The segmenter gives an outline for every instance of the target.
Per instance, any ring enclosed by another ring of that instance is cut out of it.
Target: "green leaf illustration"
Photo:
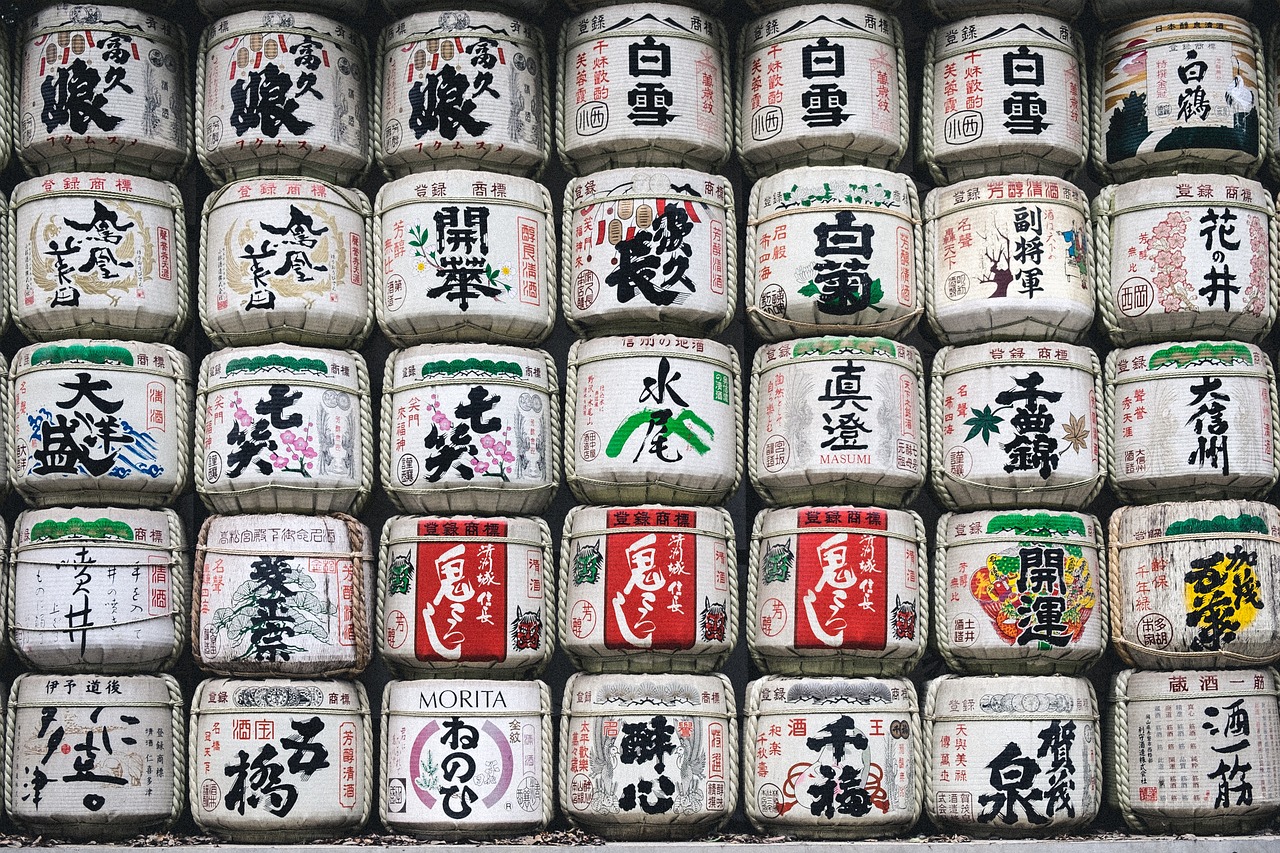
[[[971,428],[964,441],[968,441],[981,433],[984,444],[989,444],[989,439],[992,434],[999,434],[999,424],[1005,420],[999,416],[988,406],[982,409],[972,409],[974,415],[963,422]]]

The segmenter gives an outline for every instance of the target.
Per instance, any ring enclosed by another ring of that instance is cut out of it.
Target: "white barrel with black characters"
[[[1102,378],[1097,356],[1090,348],[1062,343],[1020,341],[944,348],[935,356],[930,394],[929,438],[932,488],[946,509],[1027,508],[1082,510],[1099,494],[1105,478],[1109,434],[1102,419]]]
[[[1274,444],[1280,425],[1275,376],[1269,355],[1255,345],[1237,342],[1193,341],[1173,344],[1157,344],[1114,350],[1108,355],[1106,367],[1106,415],[1102,429],[1110,435],[1109,471],[1111,488],[1124,503],[1151,503],[1163,500],[1225,499],[1263,499],[1276,483],[1280,467]]]
[[[550,356],[541,350],[482,344],[425,344],[391,353],[386,364],[382,403],[381,444],[381,482],[392,502],[403,512],[502,514],[541,514],[551,504],[560,481],[560,415],[556,366]]]
[[[574,506],[565,519],[560,565],[559,641],[577,668],[593,672],[710,672],[721,668],[736,645],[738,620],[736,543],[731,515],[722,508],[674,507],[649,504],[633,508]]]
[[[757,181],[752,190],[744,248],[747,314],[755,331],[768,342],[819,334],[881,335],[902,338],[914,331],[922,311],[921,280],[926,262],[917,187],[909,176],[865,167],[822,166],[790,169]]]
[[[375,572],[370,531],[353,516],[337,515],[315,517],[289,514],[251,514],[231,516],[212,515],[203,523],[196,545],[191,623],[194,661],[204,670],[224,675],[351,676],[361,674],[371,659]]]
[[[1192,338],[1224,338],[1257,341],[1270,331],[1276,319],[1280,294],[1272,269],[1280,269],[1280,235],[1274,200],[1260,182],[1232,175],[1178,175],[1142,179],[1102,188],[1092,205],[1095,255],[1091,264],[1102,324],[1112,344],[1119,346]]]
[[[557,93],[557,150],[567,170],[576,175],[625,166],[678,166],[714,172],[727,160],[733,143],[733,113],[727,35],[719,20],[689,6],[646,2],[603,7],[563,21],[559,46],[560,72]]]
[[[743,730],[742,782],[745,813],[757,831],[767,835],[838,840],[894,836],[909,831],[921,814],[927,762],[915,686],[905,679],[786,678],[768,675],[747,685]]]
[[[378,648],[382,661],[395,672],[406,677],[436,677],[472,674],[492,678],[526,678],[541,671],[550,660],[555,646],[556,577],[551,536],[546,519],[509,516],[449,516],[395,516],[385,522],[380,540],[377,625]]]
[[[742,466],[740,369],[736,351],[716,341],[663,335],[594,338],[573,343],[568,356],[565,445],[566,479],[575,496],[583,503],[648,503],[714,505],[724,502],[740,485]]]
[[[1280,660],[1280,617],[1277,613],[1277,595],[1280,591],[1280,512],[1272,504],[1255,501],[1198,501],[1120,507],[1112,514],[1109,540],[1112,643],[1124,663],[1146,669],[1209,668],[1271,665]]]
[[[367,0],[306,0],[305,8],[339,16],[346,20],[355,20],[365,13],[367,8]],[[262,8],[262,0],[196,0],[196,7],[207,16],[211,18],[237,11]],[[270,4],[275,8],[292,8],[304,6],[299,0],[279,0]]]
[[[1183,833],[1236,834],[1264,830],[1280,812],[1280,706],[1277,699],[1277,673],[1273,668],[1223,670],[1185,669],[1168,672],[1123,670],[1114,677],[1110,726],[1110,771],[1107,775],[1107,802],[1118,808],[1128,826],[1136,832],[1170,835]]]
[[[998,0],[926,0],[925,6],[936,16],[944,20],[954,20],[976,14],[1006,12],[1013,10],[1049,15],[1067,21],[1071,21],[1081,14],[1085,6],[1085,0],[1007,0],[1003,3]]]
[[[738,729],[733,686],[724,674],[700,675],[572,674],[565,686],[560,724],[559,810],[574,825],[611,841],[684,840],[714,832],[732,816],[738,801]]]
[[[914,511],[845,506],[805,506],[763,511],[756,516],[751,536],[745,623],[748,648],[755,665],[766,673],[793,675],[901,675],[913,669],[925,652],[930,611],[921,572],[928,555],[923,521]]]
[[[356,184],[372,162],[369,97],[371,88],[364,41],[357,29],[315,13],[311,11],[244,11],[210,23],[201,36],[196,86],[195,150],[201,166],[214,183],[262,175],[305,175],[346,185]]]
[[[754,359],[750,389],[751,422],[747,445],[749,475],[753,486],[768,505],[811,503],[866,503],[898,507],[911,501],[924,483],[929,451],[922,440],[924,405],[923,370],[919,354],[913,347],[883,338],[827,337],[782,342],[758,348]]]
[[[61,2],[29,15],[22,30],[18,66],[19,83],[13,105],[17,154],[27,172],[33,175],[64,171],[125,171],[173,181],[185,171],[190,159],[186,47],[183,29],[160,17],[120,6]]]
[[[745,170],[754,177],[797,166],[864,165],[893,170],[906,153],[910,123],[906,64],[901,27],[897,19],[866,6],[815,4],[783,9],[745,25],[739,40],[738,98],[736,150]]]
[[[932,582],[934,642],[950,670],[970,674],[1080,674],[1097,663],[1108,648],[1108,580],[1101,523],[1092,515],[1030,509],[944,514],[938,521]]]
[[[432,679],[387,682],[382,698],[379,817],[388,831],[430,840],[447,839],[481,840],[538,832],[546,828],[553,816],[553,764],[551,700],[548,686],[540,681],[508,681]]]
[[[1019,175],[969,180],[931,191],[925,199],[926,303],[929,326],[944,344],[957,345],[1022,339],[1080,342],[1094,321],[1095,303],[1087,196],[1071,183],[1049,176]]]
[[[409,16],[384,28],[378,44],[378,73],[374,101],[374,150],[378,165],[390,178],[439,169],[481,169],[528,176],[541,172],[551,147],[550,73],[541,29],[504,13],[452,6],[446,11],[417,11],[422,4],[414,4]]]
[[[7,604],[9,645],[28,668],[46,672],[140,673],[166,670],[176,662],[186,643],[189,576],[187,542],[180,517],[172,510],[74,507],[26,510],[16,519],[9,558],[13,577],[9,584]]]
[[[62,675],[27,673],[17,676],[10,691],[5,729],[4,811],[23,832],[43,837],[94,843],[165,831],[181,816],[187,781],[185,720],[182,692],[176,680],[170,675],[111,675],[85,672]]]
[[[397,346],[456,341],[536,345],[549,337],[555,322],[556,288],[556,235],[551,198],[546,188],[531,179],[496,173],[459,169],[404,176],[381,187],[375,203],[373,246],[382,254],[374,267],[378,322],[384,334]]]
[[[738,246],[735,206],[731,182],[727,178],[691,170],[636,167],[610,170],[570,180],[565,190],[562,217],[561,299],[566,323],[581,336],[654,332],[716,336],[728,326],[736,310]]]
[[[933,29],[926,40],[920,157],[938,185],[981,176],[1026,173],[1065,176],[1078,171],[1087,160],[1089,135],[1088,89],[1083,69],[1084,45],[1067,22],[1042,15],[1010,14],[998,14],[968,18]]]
[[[187,235],[182,196],[175,184],[119,173],[55,173],[21,183],[15,188],[8,209],[8,299],[16,326],[31,340],[51,340],[68,336],[116,336],[137,340],[172,342],[185,329],[189,316]]]
[[[924,732],[931,758],[924,801],[926,815],[939,829],[979,837],[1025,838],[1059,834],[1085,829],[1098,814],[1104,776],[1099,709],[1092,684],[1086,678],[1055,675],[1033,676],[969,676],[945,675],[927,682],[924,709]]]
[[[343,188],[315,179],[295,177],[264,177],[234,181],[207,196],[202,215],[199,297],[201,326],[216,346],[242,346],[273,343],[288,343],[339,348],[361,346],[373,324],[374,306],[370,293],[373,267],[370,204],[361,190]]]
[[[1209,13],[1200,2],[1193,11],[1150,17],[1110,30],[1098,51],[1094,74],[1093,165],[1109,181],[1125,181],[1145,176],[1201,172],[1253,175],[1265,161],[1272,145],[1273,105],[1267,95],[1262,37],[1254,23],[1222,12]]]
[[[370,383],[364,358],[352,350],[321,349],[280,345],[226,349],[207,356],[202,364],[197,401],[197,492],[210,511],[229,514],[249,512],[358,513],[373,488],[374,462]]]
[[[360,831],[370,816],[374,791],[371,709],[362,683],[343,680],[216,678],[199,683],[191,703],[188,806],[198,830],[236,844],[281,844],[300,843]]]
[[[164,506],[179,498],[190,486],[192,432],[190,374],[186,356],[170,346],[123,340],[66,340],[27,346],[16,353],[10,374],[12,420],[6,441],[10,483],[27,502],[38,507],[62,504]]]

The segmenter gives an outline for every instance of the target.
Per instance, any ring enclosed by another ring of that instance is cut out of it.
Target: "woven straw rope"
[[[579,477],[576,473],[577,449],[576,423],[578,370],[581,365],[619,358],[617,353],[605,353],[580,362],[577,353],[583,341],[579,340],[571,346],[568,356],[564,411],[564,464],[565,478],[573,495],[581,502],[589,504],[607,502],[711,505],[722,502],[738,490],[743,474],[742,421],[742,388],[740,367],[737,351],[729,348],[727,365],[732,380],[732,403],[734,469],[732,482],[727,487],[709,488],[695,488],[681,485],[668,479],[647,483],[630,483]],[[722,367],[726,364],[708,356],[680,353],[680,359],[701,361]],[[637,353],[636,357],[662,354],[656,351],[652,353]]]
[[[554,651],[554,626],[548,627],[545,621],[557,618],[557,589],[550,529],[545,519],[540,517],[526,519],[537,524],[539,538],[535,541],[515,536],[418,535],[396,537],[392,535],[392,524],[415,520],[419,516],[396,516],[388,519],[383,525],[378,562],[376,621],[377,643],[380,658],[397,677],[405,679],[448,677],[470,673],[493,679],[518,679],[538,676],[547,666]],[[392,546],[416,543],[425,541],[445,541],[455,543],[498,543],[539,547],[542,555],[543,575],[543,601],[542,610],[544,622],[541,658],[515,666],[507,663],[507,668],[499,668],[498,664],[483,665],[472,661],[455,664],[439,663],[435,666],[419,665],[416,659],[398,655],[387,646],[386,615],[389,579],[386,572],[392,558]],[[494,518],[483,519],[489,521],[505,521],[509,524],[513,519]]]
[[[1112,350],[1108,355],[1105,367],[1104,419],[1098,430],[1100,439],[1106,439],[1106,469],[1112,490],[1120,500],[1129,503],[1149,503],[1152,499],[1169,500],[1185,494],[1192,500],[1203,496],[1199,485],[1167,487],[1158,492],[1141,490],[1119,480],[1119,463],[1114,457],[1114,441],[1112,431],[1116,423],[1117,403],[1117,387],[1124,385],[1147,381],[1158,381],[1165,377],[1130,372],[1123,378],[1118,378],[1117,361],[1122,350]],[[1280,402],[1277,398],[1277,388],[1274,369],[1269,357],[1255,346],[1250,345],[1256,354],[1255,363],[1261,363],[1265,368],[1265,378],[1270,406],[1272,445],[1272,473],[1268,484],[1246,491],[1234,490],[1222,497],[1263,500],[1280,477],[1280,454],[1276,450],[1277,436],[1280,436]],[[1259,381],[1258,373],[1240,369],[1214,370],[1214,376],[1243,378]]]
[[[202,716],[228,716],[236,713],[233,708],[206,709],[202,699],[210,686],[244,683],[265,683],[273,679],[211,678],[201,681],[195,691],[190,710],[190,732],[191,747],[188,751],[188,804],[192,818],[201,830],[233,843],[244,844],[276,844],[301,843],[362,828],[371,814],[374,783],[373,754],[376,748],[372,735],[372,713],[364,685],[358,681],[332,681],[333,686],[348,689],[355,695],[351,708],[311,708],[299,709],[316,716],[360,716],[360,766],[355,769],[360,791],[360,803],[343,822],[312,827],[299,826],[295,818],[292,826],[275,831],[220,827],[205,822],[206,814],[201,807],[199,786],[194,783],[199,777],[199,735],[203,731]],[[300,678],[275,679],[276,684],[300,683],[323,684],[324,680]],[[288,713],[289,707],[276,706],[266,712]],[[235,820],[252,821],[256,816],[236,816]]]
[[[931,248],[924,256],[925,317],[929,328],[942,343],[949,346],[991,342],[996,340],[1025,337],[1032,337],[1038,340],[1078,343],[1086,334],[1091,323],[1087,323],[1078,330],[1066,335],[1058,323],[1038,320],[1031,304],[1026,305],[1027,315],[992,324],[982,330],[965,329],[951,330],[944,328],[940,319],[939,298],[942,283],[937,268],[940,222],[943,216],[939,210],[938,196],[931,192],[925,202],[924,242]],[[1087,203],[1074,204],[1058,198],[1052,202],[1054,206],[1066,207],[1078,212],[1085,227],[1089,227],[1090,217]],[[984,200],[979,206],[983,208],[1025,204],[1025,199]],[[1092,295],[1096,288],[1093,282],[1094,261],[1086,255],[1086,273],[1084,277]],[[1037,180],[1051,182],[1055,179],[1050,176],[1033,176]],[[1085,199],[1086,195],[1073,185],[1064,181]],[[955,187],[941,187],[936,192],[947,192]],[[950,216],[961,212],[958,208],[945,214]]]
[[[551,355],[542,350],[529,350],[544,356],[543,371],[547,381],[545,390],[525,380],[490,380],[491,384],[526,388],[547,395],[551,426],[547,442],[551,449],[546,484],[515,488],[473,485],[469,482],[413,488],[401,486],[393,476],[394,396],[402,390],[396,367],[402,351],[393,351],[387,358],[383,384],[380,474],[382,485],[394,505],[403,513],[432,512],[464,512],[482,509],[486,512],[505,512],[524,515],[539,515],[549,506],[559,486],[561,466],[560,450],[561,418],[557,372]],[[472,383],[473,379],[436,377],[429,380],[415,379],[414,384],[422,387]]]
[[[0,172],[7,166],[16,143],[16,138],[14,117],[18,112],[14,109],[2,109],[14,103],[17,73],[7,28],[0,35],[0,71],[5,72],[0,74]]]
[[[911,229],[913,270],[912,295],[916,307],[902,315],[888,320],[869,323],[809,323],[766,312],[758,306],[758,260],[754,250],[758,225],[795,213],[790,209],[759,215],[763,185],[758,181],[753,190],[748,215],[744,249],[745,256],[746,314],[757,334],[766,341],[779,342],[798,335],[903,335],[911,334],[924,311],[921,276],[926,275],[927,259],[924,250],[920,201],[914,181],[906,175],[901,176],[907,188],[909,213],[869,208],[864,205],[824,205],[822,211],[858,210],[894,217],[908,223]],[[775,331],[770,324],[782,326],[782,332]]]
[[[1106,478],[1110,446],[1110,431],[1101,427],[1104,411],[1098,410],[1095,401],[1095,412],[1098,416],[1099,427],[1094,430],[1098,449],[1098,473],[1091,478],[1060,484],[1025,487],[979,483],[953,474],[940,465],[932,466],[930,477],[933,490],[940,503],[949,511],[995,508],[1004,504],[1002,495],[1026,495],[1043,504],[1046,498],[1059,500],[1059,504],[1047,507],[1054,509],[1088,506],[1098,495]],[[943,457],[944,439],[943,430],[944,380],[955,373],[989,368],[990,363],[977,363],[957,369],[946,369],[946,358],[954,348],[946,347],[935,355],[930,392],[929,442],[932,455]],[[1088,368],[1072,363],[1027,358],[1018,360],[1017,365],[1056,367],[1092,373],[1094,401],[1103,399],[1102,369],[1093,349],[1079,348],[1088,354],[1090,363]],[[988,492],[988,503],[958,502],[948,489],[952,481],[965,486],[978,488]],[[1086,487],[1089,491],[1073,499],[1069,492],[1077,492]]]
[[[387,782],[392,770],[389,764],[389,733],[391,729],[391,690],[394,683],[388,682],[384,687],[381,704],[382,731],[379,740],[378,767],[380,771],[379,788],[380,792],[378,816],[383,826],[390,831],[399,831],[421,838],[435,840],[442,838],[454,839],[461,838],[482,840],[541,831],[549,825],[554,813],[554,793],[555,781],[553,771],[556,757],[554,753],[552,713],[550,692],[546,683],[537,680],[540,698],[539,716],[542,760],[539,770],[541,789],[541,812],[537,823],[500,828],[473,829],[460,822],[422,827],[408,826],[390,819]],[[399,710],[395,715],[413,718],[436,718],[448,715],[418,711]],[[467,716],[510,716],[482,711],[470,711]]]
[[[214,327],[209,304],[209,279],[216,265],[209,256],[208,238],[210,217],[215,210],[236,205],[257,202],[261,198],[229,198],[223,203],[224,195],[228,197],[240,178],[219,187],[206,197],[202,210],[198,249],[201,260],[198,275],[198,295],[200,324],[205,334],[217,348],[285,343],[345,349],[358,349],[363,345],[372,327],[374,311],[373,302],[369,295],[373,273],[371,209],[367,196],[358,189],[346,189],[322,179],[305,176],[281,176],[279,180],[298,180],[320,184],[342,203],[334,203],[330,197],[321,202],[327,206],[341,207],[343,203],[361,216],[363,244],[361,271],[366,304],[363,324],[355,333],[338,333],[294,325],[279,325],[260,330],[222,330]],[[323,309],[313,309],[318,319],[325,319]],[[335,319],[331,316],[327,320],[331,326]],[[186,292],[182,294],[185,303]]]
[[[1111,344],[1116,347],[1126,347],[1164,340],[1164,333],[1124,328],[1116,309],[1111,271],[1114,256],[1113,233],[1121,216],[1137,212],[1176,207],[1208,207],[1217,205],[1210,200],[1188,199],[1177,202],[1154,202],[1129,206],[1119,211],[1116,206],[1116,189],[1113,185],[1102,188],[1092,205],[1092,231],[1095,259],[1090,268],[1091,285],[1096,295],[1099,313]],[[1262,203],[1258,205],[1234,205],[1265,215],[1268,225],[1268,259],[1267,314],[1260,318],[1262,326],[1240,336],[1234,327],[1243,314],[1223,314],[1220,323],[1216,312],[1189,312],[1193,323],[1207,317],[1209,330],[1185,329],[1187,335],[1226,333],[1231,338],[1253,342],[1263,339],[1269,333],[1280,310],[1280,222],[1276,216],[1275,202],[1269,191],[1261,188]]]
[[[267,661],[257,660],[238,666],[236,659],[210,660],[204,656],[201,630],[205,564],[209,553],[242,555],[246,553],[210,548],[207,541],[209,530],[218,516],[208,516],[199,530],[195,547],[194,582],[190,611],[190,635],[192,639],[192,654],[199,668],[224,676],[249,677],[268,675],[310,678],[357,677],[369,664],[371,657],[369,597],[373,591],[366,588],[365,578],[363,525],[350,515],[335,513],[329,517],[346,528],[348,550],[317,551],[297,549],[293,553],[281,552],[282,556],[308,556],[346,558],[351,560],[353,577],[352,592],[353,652],[350,662],[341,662],[336,653],[342,650],[332,645],[300,656],[317,656],[318,660]]]
[[[680,306],[653,306],[659,316],[651,319],[623,318],[593,318],[588,308],[585,318],[577,311],[574,293],[575,261],[574,241],[567,236],[560,244],[560,294],[561,310],[570,329],[581,338],[612,334],[635,334],[648,327],[667,334],[687,333],[700,336],[713,337],[721,333],[733,319],[738,294],[737,273],[739,257],[736,210],[731,182],[720,176],[703,172],[702,177],[716,181],[723,187],[725,202],[694,195],[678,196],[674,193],[660,195],[636,192],[619,195],[592,196],[579,203],[574,198],[579,179],[571,179],[566,185],[562,200],[561,233],[568,236],[574,234],[574,221],[578,212],[585,207],[628,200],[645,201],[676,198],[721,209],[724,213],[725,291],[721,315],[710,322],[694,323],[681,316]]]

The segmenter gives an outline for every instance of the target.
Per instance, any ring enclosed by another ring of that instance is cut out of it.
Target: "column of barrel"
[[[180,33],[166,21],[126,7],[91,6],[46,8],[21,22],[16,99],[5,101],[5,122],[17,119],[17,153],[30,178],[16,186],[5,217],[6,296],[19,330],[33,343],[15,354],[5,410],[8,479],[31,507],[18,516],[12,541],[6,605],[9,644],[28,671],[15,679],[7,708],[3,789],[6,809],[19,829],[34,835],[81,840],[111,839],[167,828],[181,813],[186,787],[184,710],[178,683],[167,673],[185,646],[187,585],[186,533],[173,505],[190,489],[191,389],[187,357],[170,346],[188,323],[187,260],[182,197],[174,183],[189,162],[187,60]]]
[[[579,670],[566,683],[561,720],[559,803],[570,822],[611,839],[689,838],[715,830],[733,814],[737,801],[737,722],[733,685],[719,671],[737,641],[737,555],[734,525],[725,504],[740,485],[742,397],[738,351],[712,338],[729,328],[737,306],[737,223],[731,183],[716,173],[733,146],[729,51],[723,23],[700,8],[644,3],[590,9],[564,22],[559,50],[558,137],[560,156],[572,174],[563,203],[561,295],[566,322],[581,338],[570,347],[566,393],[566,480],[580,502],[566,517],[560,555],[559,642]]]
[[[1106,360],[1106,415],[1101,429],[1111,432],[1110,485],[1124,505],[1111,515],[1109,548],[1112,644],[1127,668],[1112,683],[1107,791],[1132,829],[1159,832],[1242,832],[1264,826],[1280,811],[1280,741],[1273,735],[1278,713],[1275,663],[1280,657],[1280,620],[1274,611],[1280,580],[1274,567],[1280,547],[1280,511],[1264,500],[1277,481],[1277,395],[1270,349],[1258,347],[1276,320],[1279,253],[1274,199],[1254,177],[1275,147],[1274,113],[1259,30],[1248,19],[1248,2],[1096,4],[1109,29],[1096,64],[1093,155],[1095,169],[1111,182],[1094,201],[1095,280],[1102,326],[1115,348]],[[1126,21],[1176,8],[1192,10]]]
[[[211,513],[196,538],[191,619],[193,657],[211,676],[197,685],[190,712],[189,807],[198,828],[231,841],[265,843],[301,841],[361,828],[370,814],[373,794],[371,712],[365,689],[355,678],[371,661],[374,572],[371,532],[355,517],[371,493],[374,459],[370,380],[358,351],[372,327],[370,204],[355,186],[371,163],[368,123],[370,78],[364,44],[349,24],[311,12],[247,11],[244,3],[222,3],[201,36],[197,59],[194,135],[197,158],[216,188],[204,202],[199,243],[199,318],[215,350],[202,362],[197,391],[195,442],[196,491]]]
[[[758,179],[751,193],[744,250],[747,312],[763,344],[755,353],[751,374],[748,461],[752,486],[769,507],[754,518],[745,629],[752,661],[767,674],[747,688],[742,765],[745,812],[760,832],[852,839],[907,832],[920,816],[925,764],[916,690],[906,676],[924,656],[928,619],[924,571],[926,544],[923,520],[907,507],[925,482],[923,363],[915,347],[900,342],[917,327],[922,308],[923,237],[918,194],[911,177],[893,172],[907,152],[910,121],[903,36],[896,17],[866,6],[826,5],[782,7],[747,24],[740,41],[738,154],[748,175]]]
[[[1078,830],[1094,821],[1102,798],[1102,732],[1095,690],[1085,674],[1106,651],[1107,607],[1101,523],[1087,511],[1104,484],[1108,433],[1102,420],[1102,376],[1097,354],[1082,343],[1094,320],[1087,196],[1062,177],[1080,172],[1087,161],[1090,117],[1083,45],[1069,22],[1081,12],[1082,0],[1017,4],[1028,12],[967,17],[989,5],[938,0],[933,9],[942,19],[927,40],[921,158],[939,186],[925,199],[927,320],[943,346],[934,359],[930,387],[931,486],[947,512],[938,521],[932,577],[933,639],[951,673],[926,684],[924,714],[930,761],[924,810],[938,827],[979,835],[1017,837]]]
[[[386,521],[381,539],[377,634],[382,659],[401,680],[389,681],[382,696],[380,815],[387,830],[428,838],[485,838],[532,833],[546,827],[553,814],[551,698],[548,685],[534,678],[549,662],[554,648],[555,580],[551,532],[545,517],[560,482],[560,398],[556,362],[539,346],[552,332],[555,320],[556,229],[550,193],[536,181],[551,151],[549,71],[546,41],[535,23],[542,3],[502,3],[523,16],[456,6],[412,14],[388,26],[379,41],[374,143],[378,164],[391,179],[377,195],[374,214],[377,312],[380,328],[398,348],[388,357],[382,393],[381,484],[402,514]],[[387,3],[393,13],[414,11],[418,3]]]

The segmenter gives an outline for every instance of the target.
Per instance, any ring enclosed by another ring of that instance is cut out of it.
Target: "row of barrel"
[[[368,696],[360,683],[338,680],[213,678],[198,685],[188,713],[172,676],[21,675],[9,694],[4,769],[5,809],[23,829],[51,837],[101,841],[167,828],[188,808],[199,829],[238,843],[295,843],[359,830],[371,817],[377,781],[378,816],[388,831],[433,839],[480,839],[535,832],[548,826],[556,792],[561,812],[573,823],[612,840],[690,838],[722,826],[742,798],[751,821],[760,831],[811,837],[881,837],[907,832],[924,812],[938,828],[978,836],[1029,837],[1081,830],[1094,822],[1105,795],[1134,828],[1151,831],[1232,833],[1265,827],[1280,809],[1280,716],[1274,669],[1118,672],[1105,722],[1091,683],[1070,676],[942,677],[927,682],[922,714],[914,684],[901,678],[763,678],[748,685],[741,741],[732,685],[724,676],[573,674],[566,686],[555,751],[549,690],[542,682],[463,680],[390,681],[382,694],[381,740],[374,746]]]

